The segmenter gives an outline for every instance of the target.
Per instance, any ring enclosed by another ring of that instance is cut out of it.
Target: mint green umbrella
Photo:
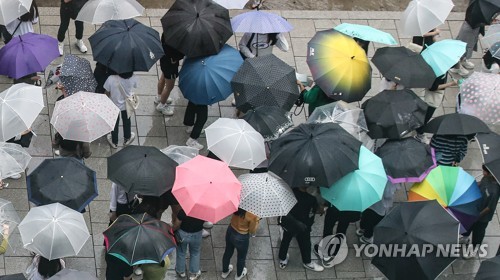
[[[380,158],[363,146],[361,146],[358,162],[358,169],[348,174],[328,188],[324,187],[320,188],[321,194],[323,198],[331,203],[341,211],[363,211],[375,203],[381,200],[387,182],[387,178],[381,158]]]
[[[358,38],[366,41],[370,41],[390,45],[396,45],[398,44],[391,34],[366,25],[353,24],[349,23],[343,23],[333,28],[336,30],[344,34],[349,36]]]
[[[425,61],[430,65],[437,77],[438,77],[444,74],[454,65],[458,62],[466,50],[466,43],[459,40],[447,39],[435,43],[427,47],[421,54]]]

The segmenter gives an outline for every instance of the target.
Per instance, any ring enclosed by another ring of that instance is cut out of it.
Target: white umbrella
[[[32,208],[18,226],[23,244],[25,248],[42,256],[50,260],[66,257],[76,256],[85,244],[90,235],[86,224],[82,214],[59,203],[55,203]]]
[[[240,119],[220,118],[205,129],[207,141],[208,149],[214,153],[219,158],[230,166],[247,169],[253,169],[263,162],[266,158],[264,139],[260,133],[258,132],[244,120]]]
[[[142,15],[144,11],[144,7],[139,3],[135,0],[89,0],[81,9],[78,15],[76,20],[87,22],[93,24],[101,24],[109,20],[117,20],[133,18]]]
[[[13,21],[17,18],[26,13],[28,13],[32,3],[32,0],[0,0],[0,24],[5,25]]]
[[[450,0],[412,0],[409,4],[405,11],[403,13],[401,19],[402,28],[405,35],[414,36],[420,36],[430,31],[440,25],[443,24],[454,6],[453,2]]]
[[[198,155],[199,155],[199,150],[195,148],[186,146],[170,145],[169,146],[165,148],[160,150],[162,152],[170,158],[180,164],[184,163],[192,159]]]
[[[37,86],[21,83],[12,86],[8,89],[0,93],[0,141],[6,141],[15,136],[29,129],[44,106],[42,91],[42,88]]]
[[[297,202],[297,201],[292,191],[286,183],[282,179],[270,172],[264,173],[244,174],[238,177],[242,185],[241,198],[239,208],[243,209],[252,213],[261,218],[269,217],[286,216]]]
[[[28,165],[31,159],[31,157],[28,152],[18,144],[10,143],[0,142],[0,178],[3,179],[24,172]]]
[[[485,43],[486,47],[488,47],[488,48],[492,46],[496,43],[500,41],[500,24],[495,24],[490,26],[489,26],[487,31],[486,31],[485,35],[482,39],[483,43]]]
[[[248,1],[249,0],[215,0],[213,1],[224,7],[227,9],[243,9]]]
[[[120,111],[116,105],[105,95],[101,94],[85,92],[79,92],[56,102],[51,121],[51,123],[64,139],[86,142],[91,142],[100,137],[109,133],[114,129],[118,115]]]
[[[9,235],[11,235],[14,230],[18,225],[21,221],[16,210],[15,209],[13,205],[10,201],[0,198],[0,234],[3,234],[3,226],[8,224],[9,228]]]
[[[47,280],[67,280],[71,279],[86,280],[97,280],[96,276],[92,276],[89,272],[84,271],[80,271],[66,268],[60,271],[50,278]]]

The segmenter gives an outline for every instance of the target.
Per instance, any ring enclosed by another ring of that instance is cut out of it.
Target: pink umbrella
[[[188,216],[215,223],[236,211],[240,201],[241,184],[226,163],[208,158],[203,156],[198,156],[176,167],[176,177],[172,192]]]

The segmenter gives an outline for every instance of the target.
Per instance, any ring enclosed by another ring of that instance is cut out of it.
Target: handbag
[[[252,33],[252,34],[246,45],[246,46],[249,50],[251,48],[251,44],[254,37],[255,37],[255,33]],[[241,52],[241,51],[240,49],[240,54],[244,61],[245,60],[248,58]]]
[[[115,81],[118,83],[118,87],[121,93],[125,99],[127,115],[129,119],[131,116],[139,106],[140,101],[138,96],[134,93],[133,93],[129,96],[128,97],[123,86],[120,82],[121,81]]]

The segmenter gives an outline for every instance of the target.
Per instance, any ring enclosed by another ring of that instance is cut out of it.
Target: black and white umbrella
[[[68,95],[71,95],[79,91],[90,92],[94,92],[97,86],[97,82],[94,77],[92,68],[88,60],[74,55],[69,54],[65,56],[61,69],[61,73],[59,77],[60,81],[63,85]]]

